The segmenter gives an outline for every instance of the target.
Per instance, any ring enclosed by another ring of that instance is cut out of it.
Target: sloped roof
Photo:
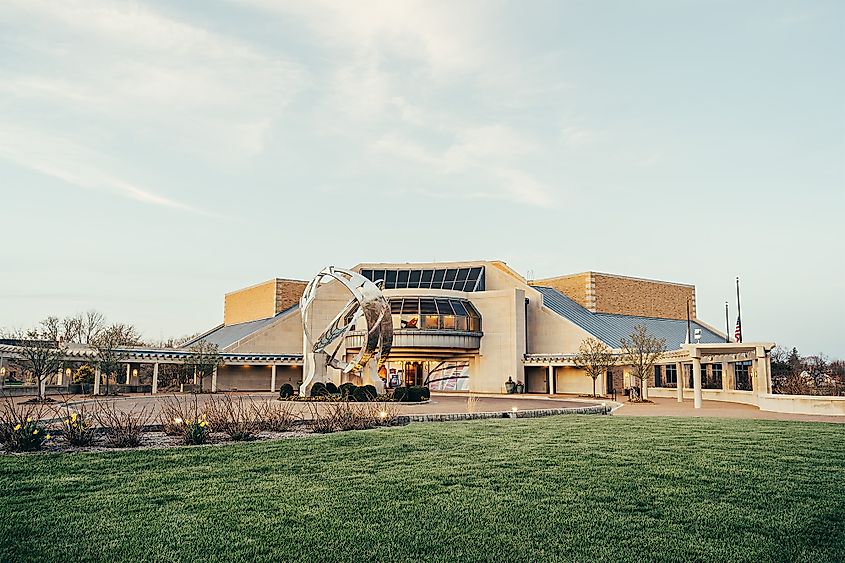
[[[680,320],[602,313],[593,313],[556,289],[540,286],[532,286],[543,295],[543,305],[572,322],[609,346],[619,349],[621,339],[629,336],[637,325],[644,325],[649,334],[665,340],[667,349],[671,350],[678,349],[686,340],[687,320]],[[725,341],[724,336],[717,334],[699,322],[692,320],[692,330],[701,329],[701,343],[721,343]]]
[[[191,346],[201,341],[216,344],[221,351],[235,343],[260,331],[273,323],[281,317],[286,315],[295,310],[298,309],[298,305],[294,305],[278,313],[272,317],[230,325],[220,325],[216,328],[184,344],[183,348]]]

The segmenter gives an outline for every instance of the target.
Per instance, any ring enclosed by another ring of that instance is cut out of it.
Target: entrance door
[[[405,362],[405,386],[415,386],[422,385],[423,377],[423,370],[421,362]]]

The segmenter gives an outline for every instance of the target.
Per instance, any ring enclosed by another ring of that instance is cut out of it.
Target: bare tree
[[[212,343],[204,340],[201,340],[189,348],[189,354],[186,359],[185,366],[189,373],[193,370],[199,382],[199,391],[202,392],[204,378],[212,375],[214,371],[221,362],[222,359],[217,344]]]
[[[79,338],[79,342],[83,344],[93,344],[95,340],[104,329],[105,325],[105,318],[103,314],[95,310],[88,310],[81,318],[81,322]]]
[[[63,319],[61,323],[61,328],[66,342],[86,343],[88,342],[82,342],[82,329],[84,322],[83,314],[77,314],[72,316],[68,316]]]
[[[121,323],[116,323],[99,330],[96,336],[91,344],[96,348],[98,363],[102,374],[106,375],[106,394],[110,393],[110,381],[112,375],[116,378],[121,366],[128,356],[128,351],[124,348],[139,344],[140,336],[132,325]]]
[[[16,334],[14,339],[17,350],[21,357],[18,362],[22,368],[30,373],[35,379],[38,385],[38,397],[41,402],[46,401],[46,384],[47,378],[56,373],[63,364],[63,351],[55,340],[51,339],[48,331],[35,329],[25,332],[21,331]]]
[[[574,363],[585,371],[588,376],[592,378],[593,390],[593,396],[596,397],[596,381],[602,374],[606,374],[616,363],[616,358],[611,349],[601,341],[591,337],[582,341],[577,354],[574,359]]]
[[[653,371],[654,365],[666,351],[666,344],[665,339],[660,339],[649,334],[645,326],[637,325],[629,336],[621,340],[622,356],[624,363],[633,367],[633,374],[640,382],[640,395],[633,400],[640,401],[647,396],[648,377]]]

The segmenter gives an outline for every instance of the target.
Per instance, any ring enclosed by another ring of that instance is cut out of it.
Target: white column
[[[57,372],[57,385],[61,386],[63,385],[63,381],[64,369],[60,367]]]
[[[556,394],[556,388],[555,371],[554,366],[550,365],[548,368],[548,375],[547,375],[549,383],[549,390],[550,394]]]
[[[100,366],[98,366],[95,371],[94,386],[94,395],[99,395],[100,393],[101,375],[101,371],[99,367]]]
[[[271,378],[270,391],[275,393],[276,389],[276,385],[277,375],[276,371],[277,367],[274,363],[272,366],[271,364]]]
[[[152,381],[152,391],[151,389],[152,394],[156,394],[158,391],[158,383],[159,367],[159,363],[154,363]]]
[[[771,393],[770,362],[770,357],[766,355],[765,348],[759,345],[756,349],[755,375],[754,390],[757,395]]]
[[[217,380],[218,368],[216,365],[213,369],[211,381],[211,392],[216,394],[217,390]]]
[[[700,409],[702,405],[701,359],[697,357],[693,357],[692,360],[693,380],[694,388],[694,408]]]
[[[676,379],[677,395],[677,402],[681,403],[683,402],[684,380],[684,371],[682,363],[678,362],[676,365],[677,375]]]
[[[193,374],[193,383],[195,386],[198,382],[197,370],[195,366]]]
[[[131,369],[131,364],[127,363],[126,368],[126,385],[130,385],[131,383],[131,374],[130,367]]]

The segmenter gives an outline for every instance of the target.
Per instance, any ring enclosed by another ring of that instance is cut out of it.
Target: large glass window
[[[735,369],[735,390],[752,391],[752,386],[750,373],[751,361],[744,361],[734,363]]]
[[[719,362],[718,364],[709,364],[705,374],[703,365],[702,378],[703,383],[701,387],[708,389],[722,389],[722,366]]]
[[[665,387],[677,387],[677,366],[674,364],[668,364],[663,366],[664,373],[664,377],[663,381]]]
[[[384,289],[422,288],[427,289],[445,289],[470,292],[484,290],[484,267],[473,267],[472,268],[424,269],[407,269],[385,270],[362,269],[360,274],[372,281],[384,280]]]
[[[449,298],[412,297],[396,298],[389,299],[395,329],[449,330],[462,331],[481,332],[481,317],[470,301],[461,299]]]

